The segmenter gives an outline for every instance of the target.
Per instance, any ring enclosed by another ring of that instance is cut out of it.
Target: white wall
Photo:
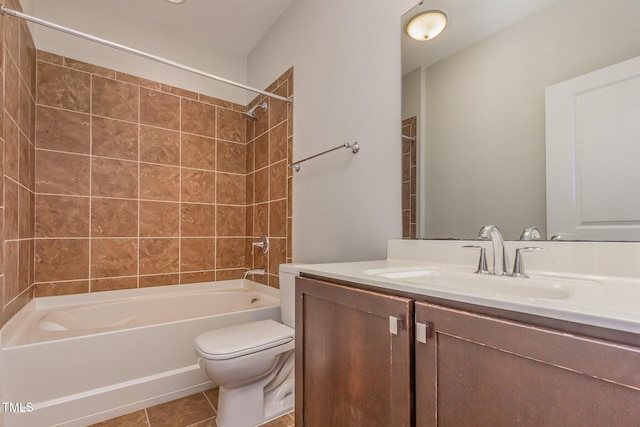
[[[196,40],[189,39],[174,30],[149,21],[141,22],[132,14],[123,14],[121,10],[106,8],[102,8],[98,13],[86,7],[76,7],[76,3],[83,0],[59,0],[57,1],[37,1],[33,14],[41,19],[177,62],[211,74],[241,83],[246,83],[246,57],[228,52],[221,49],[215,49]],[[41,26],[35,25],[34,40],[38,49],[127,73],[245,105],[249,98],[246,91],[159,63],[139,57]],[[30,7],[34,0],[27,0],[26,6]]]
[[[295,0],[248,58],[248,83],[261,88],[290,66],[294,65],[294,158],[303,158],[347,142],[360,141],[361,151],[356,156],[344,149],[304,163],[294,178],[293,215],[294,262],[325,262],[385,258],[387,238],[401,237],[401,152],[398,146],[401,130],[400,16],[415,3],[411,1],[381,0],[373,2],[365,0]]]
[[[34,14],[35,8],[35,0],[18,0],[22,9],[23,12],[27,14]],[[5,4],[6,6],[6,1]]]
[[[401,119],[404,120],[413,116],[420,117],[422,105],[422,96],[423,92],[422,87],[422,70],[419,68],[402,76],[402,96]]]
[[[534,15],[426,69],[426,163],[427,237],[475,237],[482,224],[497,223],[508,238],[515,239],[525,226],[536,225],[544,231],[546,221],[545,202],[545,150],[544,89],[549,85],[640,55],[640,2],[633,0],[562,0]]]

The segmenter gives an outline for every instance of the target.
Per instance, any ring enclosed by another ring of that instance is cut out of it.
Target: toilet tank
[[[280,264],[279,269],[280,302],[281,308],[281,319],[283,323],[293,328],[295,324],[295,278],[300,274],[296,264]]]

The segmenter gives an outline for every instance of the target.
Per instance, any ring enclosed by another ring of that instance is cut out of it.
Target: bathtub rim
[[[102,303],[175,293],[176,294],[203,291],[212,291],[226,289],[248,289],[279,300],[279,289],[246,279],[229,279],[229,280],[170,285],[152,287],[117,290],[55,296],[35,297],[14,315],[0,330],[0,349],[9,349],[14,347],[38,345],[42,342],[37,342],[21,344],[15,344],[19,335],[30,325],[30,319],[36,310],[48,309],[52,311],[59,307],[70,308],[82,307],[91,304]],[[59,338],[61,340],[75,339],[84,335]],[[97,333],[105,333],[118,332],[114,331],[103,331]]]

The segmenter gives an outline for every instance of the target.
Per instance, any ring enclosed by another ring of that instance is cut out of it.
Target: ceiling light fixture
[[[446,14],[444,12],[437,10],[430,10],[421,13],[410,20],[406,28],[407,34],[414,39],[420,41],[431,40],[441,33],[445,28],[448,22]]]
[[[169,2],[175,4],[179,4],[184,3],[185,0],[166,0]]]

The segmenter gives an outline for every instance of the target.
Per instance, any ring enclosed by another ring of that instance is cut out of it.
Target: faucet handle
[[[540,240],[542,239],[541,234],[538,228],[534,226],[531,226],[524,229],[521,234],[519,240]]]
[[[469,249],[480,249],[480,257],[478,265],[478,268],[475,273],[482,274],[489,274],[490,272],[488,271],[486,257],[486,248],[482,246],[476,245],[466,245],[462,248]]]
[[[522,252],[528,252],[547,251],[547,248],[535,247],[525,247],[521,248],[516,248],[515,260],[513,270],[512,277],[517,277],[526,278],[530,277],[524,272],[524,264],[522,258]]]
[[[499,231],[498,227],[495,225],[490,224],[483,226],[480,230],[477,237],[485,240],[489,240],[491,238],[489,234],[493,231]]]
[[[269,240],[267,236],[261,236],[261,238],[259,242],[252,242],[251,252],[253,255],[255,247],[257,247],[261,248],[263,254],[267,254],[269,250]]]

